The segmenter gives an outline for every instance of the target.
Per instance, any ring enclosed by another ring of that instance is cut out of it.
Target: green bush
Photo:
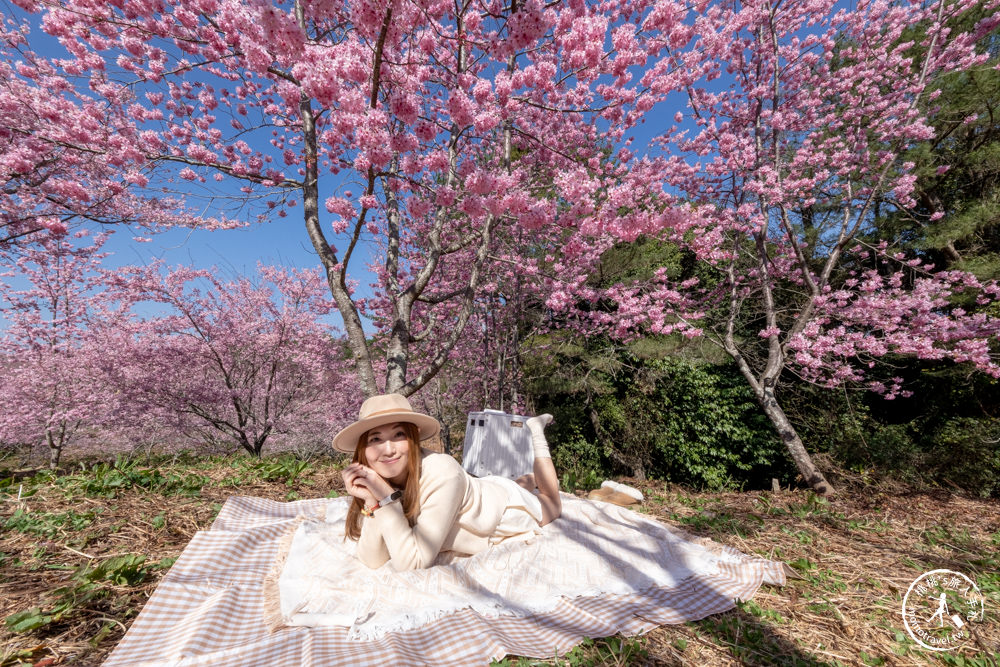
[[[981,497],[1000,497],[1000,421],[987,419],[956,418],[945,423],[936,432],[926,460],[927,468],[936,479],[955,487],[965,489]]]
[[[553,427],[551,436],[553,461],[557,469],[563,473],[562,487],[564,491],[571,492],[577,488],[596,488],[604,478],[604,466],[600,448],[593,440],[586,437],[579,423],[570,421],[565,427]],[[556,424],[563,424],[565,415],[556,418]],[[596,483],[590,484],[596,478]]]
[[[645,368],[656,380],[645,387],[634,384],[618,397],[617,405],[606,412],[611,415],[623,449],[631,449],[648,460],[648,475],[698,487],[713,489],[769,485],[771,476],[786,477],[787,465],[784,451],[767,419],[760,410],[748,386],[731,366],[695,362],[674,358],[645,362]]]
[[[525,353],[525,371],[536,379],[529,385],[538,409],[557,416],[549,433],[556,465],[571,485],[585,487],[593,478],[617,475],[658,478],[701,488],[769,488],[772,477],[786,484],[796,479],[796,469],[746,383],[732,362],[711,357],[670,337],[650,337],[625,345],[598,337],[584,338],[567,331],[556,331],[537,338],[538,352]],[[884,380],[898,375],[912,394],[889,401],[857,387],[830,389],[804,383],[790,371],[781,378],[777,396],[809,452],[827,454],[838,466],[861,473],[867,479],[889,477],[920,486],[943,486],[983,497],[1000,497],[1000,381],[949,362],[891,358],[871,371],[870,380]]]
[[[688,360],[676,357],[645,358],[620,350],[613,361],[605,354],[593,355],[586,393],[572,391],[552,392],[551,382],[544,407],[557,416],[551,432],[556,467],[583,486],[596,477],[616,475],[657,478],[702,488],[716,489],[769,487],[772,476],[787,480],[791,475],[788,459],[770,424],[757,405],[751,391],[733,366]]]
[[[996,382],[981,376],[970,379],[961,367],[928,368],[919,364],[908,366],[912,396],[887,402],[875,395],[802,386],[796,388],[785,405],[806,446],[828,453],[837,464],[863,474],[867,478],[891,478],[919,486],[943,486],[981,497],[1000,497],[1000,420],[988,416],[998,410],[998,387]]]
[[[127,490],[140,489],[167,494],[197,496],[203,486],[209,482],[208,478],[198,475],[169,472],[165,475],[158,467],[141,467],[138,460],[118,455],[113,463],[101,462],[96,464],[88,470],[59,478],[59,485],[70,495],[82,495],[98,497],[114,497]]]

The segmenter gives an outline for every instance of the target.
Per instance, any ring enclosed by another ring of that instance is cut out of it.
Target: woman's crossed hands
[[[372,468],[365,466],[360,463],[354,462],[347,466],[341,474],[348,494],[361,499],[369,507],[374,506],[378,501],[392,493],[392,487],[379,475]]]

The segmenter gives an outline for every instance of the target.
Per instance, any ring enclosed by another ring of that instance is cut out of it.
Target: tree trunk
[[[360,387],[366,398],[379,393],[375,378],[371,354],[358,310],[352,296],[347,280],[347,268],[364,219],[363,214],[356,223],[352,240],[341,262],[322,231],[319,213],[319,155],[315,116],[309,96],[300,92],[299,108],[302,121],[302,138],[305,157],[305,172],[301,187],[304,220],[308,235],[325,271],[329,288],[344,323],[344,328],[355,363]],[[375,72],[371,105],[374,109],[378,85],[382,43],[390,21],[392,11],[390,6],[382,26],[374,67]],[[294,4],[297,21],[302,30],[306,31],[304,4],[298,0]],[[372,194],[374,177],[369,169],[369,183],[365,194]]]
[[[49,451],[49,468],[53,470],[57,469],[61,456],[64,440],[63,433],[60,433],[60,437],[56,438],[51,431],[46,431],[46,440]],[[64,425],[61,430],[65,429]]]
[[[442,444],[443,452],[447,454],[452,454],[452,447],[450,433],[450,427],[447,422],[441,421],[440,438]]]
[[[795,429],[778,403],[772,388],[765,388],[763,395],[758,397],[759,404],[772,423],[781,440],[785,445],[803,478],[817,494],[827,497],[835,496],[835,490],[816,467]]]
[[[50,443],[49,448],[49,469],[54,470],[58,468],[59,461],[61,456],[61,447],[55,446]]]
[[[610,457],[619,464],[628,468],[632,471],[632,477],[640,481],[645,481],[646,477],[645,466],[641,456],[625,456],[615,444],[612,438],[608,437],[601,423],[597,411],[591,406],[589,412],[590,421],[595,431],[596,437]]]
[[[440,377],[435,383],[434,402],[434,415],[438,420],[440,424],[440,428],[439,439],[442,445],[443,454],[452,454],[452,448],[449,423],[444,417],[444,408],[442,400],[442,394]]]
[[[783,357],[775,358],[772,353],[764,378],[758,378],[745,359],[732,342],[732,337],[727,337],[725,349],[735,361],[741,373],[750,385],[761,408],[768,417],[797,467],[802,477],[818,495],[832,497],[836,493],[833,487],[818,470],[793,426],[780,406],[774,391],[777,377],[784,365]]]
[[[785,364],[785,354],[776,335],[770,336],[768,342],[768,355],[766,365],[759,375],[752,369],[735,343],[735,326],[741,303],[736,285],[733,264],[727,270],[731,287],[730,292],[729,315],[721,346],[735,362],[741,374],[751,387],[759,404],[772,423],[803,478],[818,495],[829,497],[835,496],[835,490],[816,467],[793,426],[780,406],[775,394],[775,387]],[[759,271],[763,278],[761,283],[768,328],[777,327],[776,308],[770,283],[767,279],[769,267],[766,246],[761,235],[756,237],[756,246]],[[803,325],[801,319],[792,330],[800,329]],[[739,255],[739,242],[734,253]]]
[[[270,428],[266,428],[263,433],[260,434],[255,437],[253,443],[253,453],[255,457],[259,459],[262,458],[262,454],[263,448],[270,434],[271,430]]]
[[[319,213],[319,196],[317,163],[318,157],[317,139],[313,114],[308,98],[303,94],[300,106],[304,130],[303,142],[306,153],[306,178],[302,187],[303,211],[307,232],[325,271],[329,288],[343,320],[348,342],[356,365],[360,387],[366,398],[378,393],[370,351],[359,314],[346,283],[346,257],[342,263],[335,255],[322,230]]]

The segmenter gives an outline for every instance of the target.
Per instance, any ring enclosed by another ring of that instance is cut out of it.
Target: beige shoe
[[[631,486],[610,480],[602,482],[602,487],[608,487],[615,491],[632,497],[637,502],[642,502],[644,497],[641,491]]]
[[[589,499],[607,502],[621,506],[627,506],[635,504],[639,502],[636,498],[625,493],[620,492],[609,486],[603,486],[592,491],[588,495]]]

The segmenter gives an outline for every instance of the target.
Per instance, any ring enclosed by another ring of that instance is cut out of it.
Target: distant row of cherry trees
[[[313,447],[329,438],[332,426],[354,408],[353,376],[340,342],[320,319],[331,310],[318,273],[259,266],[257,275],[222,280],[211,271],[157,266],[105,268],[104,237],[71,239],[51,237],[7,260],[17,268],[7,274],[2,290],[8,326],[3,336],[0,441],[9,447],[45,445],[51,466],[57,465],[64,450],[99,455],[145,445],[201,447],[206,441],[260,455],[267,442],[287,447]]]
[[[65,450],[76,456],[100,456],[146,448],[172,452],[184,448],[247,452],[258,457],[268,448],[313,453],[327,449],[334,433],[354,419],[363,397],[358,391],[355,370],[343,334],[329,322],[332,309],[320,272],[258,265],[255,275],[220,277],[217,270],[150,265],[107,267],[106,233],[93,237],[82,231],[70,237],[54,236],[12,254],[0,252],[9,269],[0,274],[0,310],[7,323],[0,340],[0,404],[0,449],[29,457],[45,451],[51,466],[56,468]],[[505,374],[464,372],[469,364],[455,363],[413,402],[451,425],[501,391],[495,378]],[[480,340],[468,342],[478,360],[485,354]]]

